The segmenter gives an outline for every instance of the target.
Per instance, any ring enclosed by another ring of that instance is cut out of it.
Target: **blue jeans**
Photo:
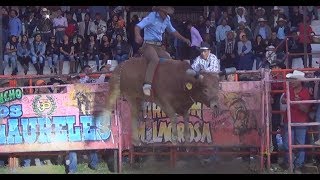
[[[4,70],[9,63],[9,59],[11,63],[12,70],[17,69],[17,55],[4,55],[3,69],[4,67]]]
[[[64,61],[75,61],[74,56],[67,55],[61,54],[60,55],[59,60]]]
[[[128,55],[129,54],[124,54],[122,55],[117,55],[115,56],[115,60],[117,60],[118,64],[122,63],[123,62],[129,58]]]
[[[256,64],[256,68],[257,70],[261,68],[261,63],[263,59],[261,58],[263,57],[255,56]]]
[[[68,170],[70,173],[74,173],[77,172],[77,152],[71,151],[73,152],[69,152],[69,160],[70,162],[68,166]],[[98,153],[95,151],[90,151],[89,154],[89,167],[95,169],[96,169],[99,162],[98,157]]]
[[[47,56],[49,68],[52,68],[57,66],[57,62],[59,57],[57,54],[51,54],[53,55],[49,55],[48,58]]]
[[[65,35],[65,31],[56,31],[55,35],[56,39],[57,44],[58,43],[62,43],[63,41],[63,36]]]
[[[248,54],[243,55],[245,56],[240,56],[239,59],[238,69],[236,70],[252,70],[254,60],[253,59],[253,55],[252,53],[248,53]]]
[[[92,55],[91,59],[90,57],[87,57],[89,61],[90,60],[95,60],[96,64],[96,68],[98,72],[100,68],[100,66],[99,59],[100,61],[99,56],[100,55]]]
[[[35,56],[31,56],[32,63],[35,64],[39,61],[39,64],[43,64],[44,62],[44,57],[42,56],[37,56],[39,57]]]
[[[292,144],[295,145],[301,144],[305,144],[307,129],[306,127],[292,127],[291,136],[292,140]],[[295,168],[299,168],[302,167],[305,161],[305,152],[303,148],[297,148],[297,153],[295,154],[295,158],[292,159],[294,160],[293,163]],[[286,123],[284,126],[284,130],[283,143],[284,149],[287,153],[289,149],[288,140],[288,126]],[[289,155],[290,154],[286,153],[284,160],[285,163],[289,163]]]

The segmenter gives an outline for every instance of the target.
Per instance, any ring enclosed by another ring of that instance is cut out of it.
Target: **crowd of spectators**
[[[40,6],[2,6],[2,40],[4,59],[3,69],[11,67],[13,76],[20,72],[29,73],[29,65],[35,66],[36,74],[43,74],[44,65],[50,67],[50,73],[59,74],[66,72],[70,74],[77,73],[92,60],[97,71],[110,59],[122,62],[133,56],[138,56],[140,45],[134,41],[134,27],[143,17],[128,13],[128,19],[125,12],[130,12],[130,6],[91,6],[87,7],[75,6],[46,7]],[[206,16],[202,15],[197,19],[187,21],[182,18],[177,18],[174,13],[171,18],[174,27],[192,42],[191,47],[166,34],[163,43],[163,48],[167,49],[174,59],[187,59],[192,60],[199,55],[199,45],[203,40],[212,46],[212,51],[220,60],[221,68],[235,67],[239,70],[252,70],[254,61],[256,61],[256,69],[269,64],[275,59],[286,60],[285,43],[280,42],[290,35],[289,51],[295,53],[303,53],[303,43],[307,42],[307,52],[311,52],[311,31],[310,22],[319,18],[317,6],[307,6],[306,31],[303,24],[303,6],[264,6],[260,7],[254,6],[243,7],[225,6],[215,6]],[[309,55],[305,67],[312,66],[312,56]],[[65,60],[69,63],[69,70],[63,71]],[[291,68],[293,55],[289,60],[289,68]],[[18,62],[22,68],[18,68]]]

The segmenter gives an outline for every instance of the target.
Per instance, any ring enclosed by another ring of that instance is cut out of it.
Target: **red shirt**
[[[301,123],[308,122],[309,117],[308,115],[308,111],[307,113],[300,110],[299,105],[302,105],[300,104],[291,104],[291,122],[297,123]],[[311,98],[311,97],[307,88],[303,87],[301,91],[297,94],[301,100],[310,100]],[[290,88],[290,100],[294,102],[295,96],[293,89],[294,88]],[[287,114],[284,114],[284,122],[288,122],[287,118]],[[310,104],[301,104],[304,106],[308,106],[310,109]],[[286,95],[285,96],[286,98]]]
[[[303,26],[305,25],[302,23],[300,23],[298,29],[299,33],[300,31],[299,38],[299,42],[304,43],[306,41],[307,44],[310,44],[312,41],[312,37],[310,36],[313,31],[310,25]],[[305,37],[304,32],[306,27],[306,40]]]

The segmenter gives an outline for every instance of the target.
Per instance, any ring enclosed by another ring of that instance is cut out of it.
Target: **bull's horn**
[[[234,67],[229,67],[231,68],[226,68],[219,73],[219,75],[227,75],[232,74],[236,72],[236,68]]]
[[[201,73],[199,76],[200,81],[202,81],[204,77]]]
[[[192,76],[196,76],[197,74],[195,70],[191,69],[187,69],[186,72],[186,74]]]

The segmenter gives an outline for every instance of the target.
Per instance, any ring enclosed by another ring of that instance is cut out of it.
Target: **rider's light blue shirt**
[[[162,36],[165,31],[166,30],[171,33],[176,31],[176,30],[172,25],[170,20],[170,16],[168,14],[167,16],[163,21],[158,13],[156,12],[151,12],[141,21],[136,25],[142,29],[144,28],[144,40],[147,41],[153,41],[162,42]]]

